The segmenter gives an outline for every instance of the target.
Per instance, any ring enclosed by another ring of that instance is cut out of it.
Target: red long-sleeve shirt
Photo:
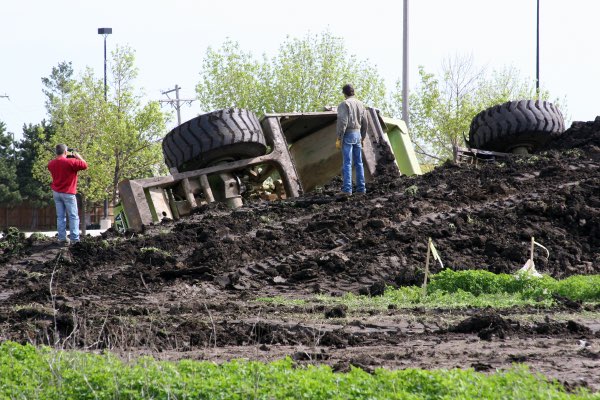
[[[52,177],[51,190],[61,193],[76,194],[77,188],[77,172],[88,168],[87,162],[74,158],[67,158],[65,155],[51,160],[48,164],[48,169],[50,172]]]

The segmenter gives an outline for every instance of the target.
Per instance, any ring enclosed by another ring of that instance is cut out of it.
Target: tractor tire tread
[[[231,108],[216,111],[201,115],[180,125],[169,132],[163,140],[162,146],[165,162],[169,168],[175,168],[180,172],[203,168],[220,159],[229,157],[235,159],[256,157],[265,154],[267,148],[265,138],[256,115],[248,110]]]
[[[474,147],[484,150],[504,152],[509,152],[512,148],[522,146],[528,147],[530,151],[534,151],[553,137],[561,134],[564,130],[564,120],[560,110],[554,105],[544,100],[518,100],[496,105],[480,112],[472,120],[469,132],[469,141]]]

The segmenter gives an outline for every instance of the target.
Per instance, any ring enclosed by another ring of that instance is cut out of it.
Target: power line
[[[181,125],[181,115],[180,111],[181,107],[181,103],[191,105],[192,102],[197,99],[179,99],[179,90],[182,88],[175,84],[175,88],[161,93],[167,96],[168,100],[159,100],[159,102],[164,103],[168,103],[174,107],[177,111],[178,125]],[[168,94],[174,91],[175,93],[175,99],[171,99]]]
[[[0,98],[5,98],[9,100],[10,102],[10,99],[8,95],[6,95],[6,92],[4,95],[0,95]]]

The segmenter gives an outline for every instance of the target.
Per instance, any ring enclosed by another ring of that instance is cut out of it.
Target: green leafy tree
[[[219,50],[208,47],[201,72],[202,79],[196,88],[201,109],[210,110],[233,107],[245,108],[256,111],[264,109],[262,98],[265,93],[264,80],[269,76],[270,71],[264,69],[260,62],[254,59],[251,53],[242,51],[238,43],[227,39]]]
[[[342,100],[341,87],[346,83],[352,83],[363,101],[368,104],[382,107],[385,102],[385,86],[375,67],[353,55],[348,55],[343,40],[325,31],[320,35],[308,35],[302,39],[289,37],[280,47],[277,56],[272,59],[272,80],[265,82],[271,89],[273,94],[270,109],[275,112],[308,111],[319,111],[326,105],[336,105]]]
[[[53,138],[54,142],[47,147],[53,149],[55,144],[63,143],[81,153],[89,164],[94,167],[79,173],[78,191],[85,200],[98,201],[103,200],[111,178],[107,174],[108,167],[102,155],[98,154],[98,140],[105,132],[109,132],[106,125],[108,106],[104,101],[103,92],[103,84],[95,78],[91,69],[87,69],[79,80],[75,80],[71,83],[68,95],[52,103],[51,116],[52,122],[57,121],[55,127],[56,131]],[[41,152],[36,171],[37,179],[49,181],[50,177],[46,167],[48,161],[54,157],[53,152]]]
[[[73,72],[72,63],[63,61],[56,66],[52,68],[50,76],[40,78],[44,87],[42,90],[46,97],[45,105],[50,117],[50,122],[46,130],[44,122],[42,125],[44,131],[40,131],[39,127],[24,127],[24,140],[21,144],[23,153],[29,151],[35,155],[34,160],[30,168],[33,182],[41,182],[43,188],[48,188],[48,196],[51,197],[49,186],[51,179],[47,166],[47,162],[55,156],[54,150],[55,146],[58,142],[54,140],[57,126],[63,126],[68,117],[66,113],[71,94],[75,85],[75,80],[73,77]],[[23,173],[26,174],[29,167],[25,164],[23,167]]]
[[[46,106],[48,113],[52,118],[52,123],[59,126],[67,117],[62,114],[65,110],[63,105],[68,102],[69,96],[73,88],[74,83],[72,63],[63,61],[53,68],[49,77],[44,77],[41,79],[44,86],[43,92],[46,96]]]
[[[49,82],[52,90],[47,90],[48,100],[48,108],[55,131],[52,147],[57,143],[64,143],[78,151],[86,160],[90,167],[85,171],[80,172],[78,190],[87,201],[102,201],[108,197],[116,201],[118,182],[123,179],[147,177],[164,170],[160,142],[165,130],[166,115],[161,112],[157,102],[142,103],[133,83],[137,75],[137,70],[134,65],[134,51],[128,47],[118,47],[112,54],[111,81],[110,94],[107,102],[104,98],[104,86],[102,80],[96,78],[90,68],[86,69],[79,78],[66,81],[55,77],[68,70],[64,68],[53,69],[53,75],[43,83]],[[49,179],[45,166],[53,155],[47,153],[38,159],[34,168],[35,177],[41,180]]]
[[[141,100],[141,94],[136,93],[134,82],[138,75],[138,70],[135,66],[135,53],[130,47],[117,47],[113,53],[112,76],[114,91],[107,119],[110,134],[102,134],[98,143],[100,147],[99,152],[110,161],[110,168],[109,175],[111,179],[109,191],[113,194],[113,202],[116,201],[117,186],[119,181],[126,179],[132,179],[148,177],[167,172],[163,159],[161,142],[165,134],[167,115],[161,111],[159,103],[154,101],[143,104]]]
[[[204,59],[200,82],[196,88],[202,109],[209,110],[232,107],[247,108],[259,114],[274,112],[300,112],[321,111],[324,106],[336,105],[342,100],[341,87],[346,83],[351,83],[355,86],[358,96],[369,105],[381,108],[385,107],[385,85],[376,68],[366,60],[359,60],[356,56],[348,54],[342,39],[334,36],[329,31],[316,35],[308,35],[301,39],[289,37],[280,47],[276,56],[270,59],[264,54],[261,60],[255,59],[251,53],[242,51],[238,43],[228,39],[219,50],[209,48]]]
[[[47,147],[53,135],[53,127],[43,120],[40,124],[33,125],[31,124],[23,126],[23,139],[17,144],[17,169],[16,171],[22,200],[32,206],[32,218],[30,228],[34,231],[38,226],[38,214],[39,208],[44,207],[52,203],[52,198],[51,191],[47,182],[43,182],[34,177],[34,171],[35,161],[43,155],[51,154],[51,149]]]
[[[52,140],[54,130],[52,126],[43,120],[40,124],[33,125],[31,124],[23,126],[23,139],[17,144],[17,175],[19,183],[20,191],[24,200],[34,207],[42,207],[51,203],[52,199],[51,193],[47,184],[34,177],[34,169],[35,161],[41,157],[46,157],[54,151],[48,145]]]
[[[13,142],[12,135],[6,131],[6,126],[4,122],[0,121],[0,204],[7,206],[13,206],[21,201],[21,197],[17,180],[16,169],[16,156]]]
[[[452,157],[453,147],[464,145],[464,138],[468,136],[471,121],[477,113],[491,106],[514,100],[536,98],[535,88],[528,80],[521,78],[517,70],[509,67],[487,74],[485,69],[475,67],[471,57],[457,57],[443,61],[441,77],[426,71],[424,67],[419,67],[420,83],[409,99],[410,105],[410,123],[411,137],[416,143],[421,160],[426,163],[443,161]],[[401,115],[401,85],[398,81],[396,93],[392,95],[392,107],[395,115]],[[542,91],[541,98],[548,99],[550,94],[546,91]]]

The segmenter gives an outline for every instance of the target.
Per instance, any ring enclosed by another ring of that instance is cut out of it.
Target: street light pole
[[[103,35],[104,39],[104,97],[105,103],[107,100],[107,51],[106,40],[108,35],[112,33],[112,28],[98,28],[98,34]],[[104,205],[103,209],[104,219],[108,219],[108,199],[104,199]]]
[[[98,28],[98,34],[100,34],[104,36],[104,96],[106,102],[107,100],[107,51],[106,40],[108,35],[113,33],[112,32],[112,28]]]

